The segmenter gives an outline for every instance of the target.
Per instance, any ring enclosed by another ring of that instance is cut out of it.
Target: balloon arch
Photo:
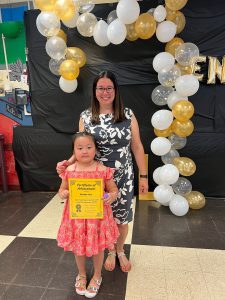
[[[183,148],[186,144],[186,137],[192,134],[194,126],[190,119],[194,113],[193,104],[187,99],[199,90],[199,82],[197,77],[193,75],[191,67],[199,57],[199,49],[194,43],[185,42],[177,36],[184,28],[186,23],[184,14],[180,11],[186,4],[188,0],[165,0],[165,5],[160,5],[140,14],[140,8],[137,0],[120,0],[117,5],[116,10],[111,11],[106,20],[99,19],[91,12],[95,5],[95,1],[91,0],[35,0],[35,4],[41,11],[37,18],[36,24],[39,32],[47,38],[46,45],[46,51],[50,58],[49,69],[54,75],[59,76],[59,86],[65,93],[71,93],[76,90],[78,83],[77,79],[81,68],[86,62],[86,57],[82,49],[75,47],[67,47],[67,35],[61,28],[61,22],[69,28],[76,28],[83,37],[93,37],[96,44],[102,47],[106,47],[111,43],[116,45],[120,44],[126,39],[131,42],[140,39],[149,39],[155,34],[158,40],[165,44],[165,52],[158,53],[153,60],[153,68],[158,74],[158,80],[160,84],[152,91],[152,101],[159,106],[168,105],[169,109],[160,109],[153,114],[151,121],[156,137],[151,143],[151,151],[156,155],[160,156],[164,165],[156,169],[153,174],[153,178],[157,186],[154,191],[154,198],[161,204],[169,207],[172,213],[178,216],[184,216],[190,208],[199,209],[205,206],[205,196],[197,191],[192,191],[192,183],[186,178],[194,174],[196,167],[194,161],[187,157],[180,157],[178,150]],[[181,175],[186,177],[178,177]]]

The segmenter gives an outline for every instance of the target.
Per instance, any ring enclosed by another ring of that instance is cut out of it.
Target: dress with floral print
[[[99,159],[106,166],[115,169],[114,176],[115,183],[116,183],[119,190],[119,195],[115,202],[111,204],[115,221],[119,224],[125,224],[132,221],[133,215],[132,209],[133,205],[134,178],[132,158],[130,147],[131,145],[131,118],[133,114],[132,110],[128,108],[124,109],[126,119],[124,121],[117,123],[113,123],[113,114],[99,114],[100,124],[93,124],[91,121],[91,113],[88,109],[81,113],[81,117],[84,123],[85,130],[94,135],[101,155]]]

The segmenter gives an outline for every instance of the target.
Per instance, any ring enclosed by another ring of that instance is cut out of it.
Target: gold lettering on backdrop
[[[216,76],[217,76],[222,84],[224,84],[225,82],[225,56],[223,56],[222,61],[222,65],[216,57],[213,57],[209,56],[208,73],[208,79],[207,84],[215,84],[216,82]]]
[[[192,71],[192,74],[197,77],[198,80],[201,81],[203,80],[204,74],[200,74],[201,68],[202,67],[197,64],[198,63],[206,62],[206,58],[208,57],[204,56],[199,56],[197,60],[196,60],[194,64],[193,63],[191,67]],[[199,73],[196,73],[197,72]]]

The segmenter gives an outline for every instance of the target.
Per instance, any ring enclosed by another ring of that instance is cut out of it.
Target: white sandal
[[[80,295],[85,295],[86,290],[86,286],[87,282],[86,276],[78,274],[76,278],[75,287],[76,293]]]
[[[129,260],[127,258],[128,262],[125,266],[125,264],[121,264],[121,261],[120,264],[120,269],[124,272],[126,273],[130,271],[131,269],[131,264]],[[124,250],[120,252],[117,252],[118,259],[123,257],[124,255],[127,259],[125,252],[124,254]]]
[[[89,284],[84,295],[85,295],[85,297],[89,298],[93,298],[97,295],[102,282],[102,276],[100,279],[96,279],[92,278]],[[92,283],[91,282],[94,281],[95,285]]]
[[[109,250],[108,253],[108,257],[112,258],[113,256],[115,261],[114,267],[111,268],[107,266],[109,266],[110,265],[106,263],[106,262],[105,260],[104,266],[105,270],[109,271],[113,271],[115,269],[116,263],[116,250]]]

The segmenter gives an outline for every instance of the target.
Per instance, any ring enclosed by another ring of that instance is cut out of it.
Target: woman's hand
[[[63,161],[57,163],[56,170],[59,175],[63,172],[65,171],[66,167],[70,166],[69,165],[68,161],[67,160],[63,160]]]
[[[140,194],[144,194],[148,192],[148,179],[146,178],[139,178],[139,192]]]
[[[104,204],[108,204],[109,205],[115,201],[118,195],[118,193],[116,192],[113,192],[109,193],[105,193],[103,198]]]
[[[69,196],[69,190],[66,189],[62,191],[58,191],[60,192],[58,193],[61,199],[64,200],[62,199],[67,199]]]

